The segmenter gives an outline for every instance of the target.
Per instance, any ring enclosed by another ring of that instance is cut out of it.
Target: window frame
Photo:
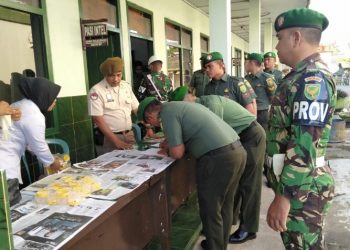
[[[25,12],[31,15],[36,15],[41,17],[41,22],[43,33],[41,37],[44,47],[43,52],[45,52],[44,58],[45,62],[44,65],[46,68],[45,70],[47,74],[46,78],[53,81],[53,74],[52,55],[50,49],[51,49],[49,40],[48,29],[48,25],[46,1],[40,0],[39,5],[41,7],[34,7],[36,6],[22,4],[7,0],[0,0],[0,6],[5,8],[12,9],[16,11]],[[52,110],[53,122],[52,127],[46,129],[46,136],[56,135],[59,131],[59,125],[57,109]]]
[[[130,32],[129,25],[128,23],[128,32],[129,36],[143,39],[154,42],[154,18],[153,12],[146,9],[133,3],[129,2],[127,2],[127,21],[129,17],[129,8],[131,8],[137,11],[143,12],[144,13],[150,16],[151,30],[151,35],[150,37]],[[153,48],[154,50],[154,45]]]
[[[168,45],[169,46],[175,47],[180,49],[180,86],[184,85],[183,81],[184,75],[183,56],[184,52],[183,51],[184,49],[192,51],[191,52],[191,61],[193,66],[193,32],[192,28],[187,27],[177,22],[167,18],[165,18],[164,21],[165,41],[165,48],[167,49]],[[166,32],[166,24],[168,23],[178,27],[180,31],[180,44],[172,43],[171,43],[167,41]],[[191,47],[183,46],[182,41],[182,30],[184,30],[191,33]],[[190,72],[190,76],[194,75],[193,74],[193,69],[192,67],[192,72]],[[168,64],[168,57],[167,59],[167,66]],[[166,54],[167,56],[167,52],[166,50]]]

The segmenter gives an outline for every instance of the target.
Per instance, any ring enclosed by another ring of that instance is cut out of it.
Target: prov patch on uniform
[[[293,123],[297,125],[307,126],[311,126],[324,127],[327,123],[330,117],[329,96],[328,92],[325,78],[322,72],[308,72],[301,77],[299,81],[299,85],[298,89],[294,98],[293,107]]]

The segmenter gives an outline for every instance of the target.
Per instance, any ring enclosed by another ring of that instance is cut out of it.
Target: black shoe
[[[204,248],[204,250],[207,249],[207,241],[206,240],[202,240],[200,244],[203,250]]]
[[[229,243],[234,244],[240,244],[246,241],[251,240],[256,238],[256,233],[250,233],[239,229],[229,237]]]

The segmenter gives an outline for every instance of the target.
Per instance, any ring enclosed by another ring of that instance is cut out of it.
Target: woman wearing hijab
[[[57,97],[61,87],[50,81],[44,78],[20,77],[18,85],[20,91],[24,98],[10,106],[18,108],[22,111],[22,116],[20,120],[14,122],[7,138],[0,137],[0,169],[5,169],[8,185],[10,201],[11,206],[18,202],[21,198],[19,190],[19,183],[22,183],[21,170],[20,163],[21,157],[24,153],[27,146],[37,157],[40,162],[49,167],[56,173],[59,168],[59,163],[55,161],[50,151],[45,139],[45,114],[51,111],[55,105]]]

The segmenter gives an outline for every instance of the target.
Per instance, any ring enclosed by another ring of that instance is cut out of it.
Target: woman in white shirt
[[[12,104],[11,107],[19,108],[22,112],[22,116],[20,120],[14,122],[12,126],[9,130],[9,136],[6,138],[0,136],[0,169],[5,169],[6,173],[9,191],[10,203],[12,205],[18,202],[21,198],[19,190],[19,183],[22,183],[20,160],[27,146],[37,156],[38,160],[56,172],[59,168],[59,162],[55,161],[45,140],[45,131],[46,127],[44,114],[51,111],[55,105],[57,97],[61,87],[50,81],[44,78],[20,77],[19,88],[24,98]]]

